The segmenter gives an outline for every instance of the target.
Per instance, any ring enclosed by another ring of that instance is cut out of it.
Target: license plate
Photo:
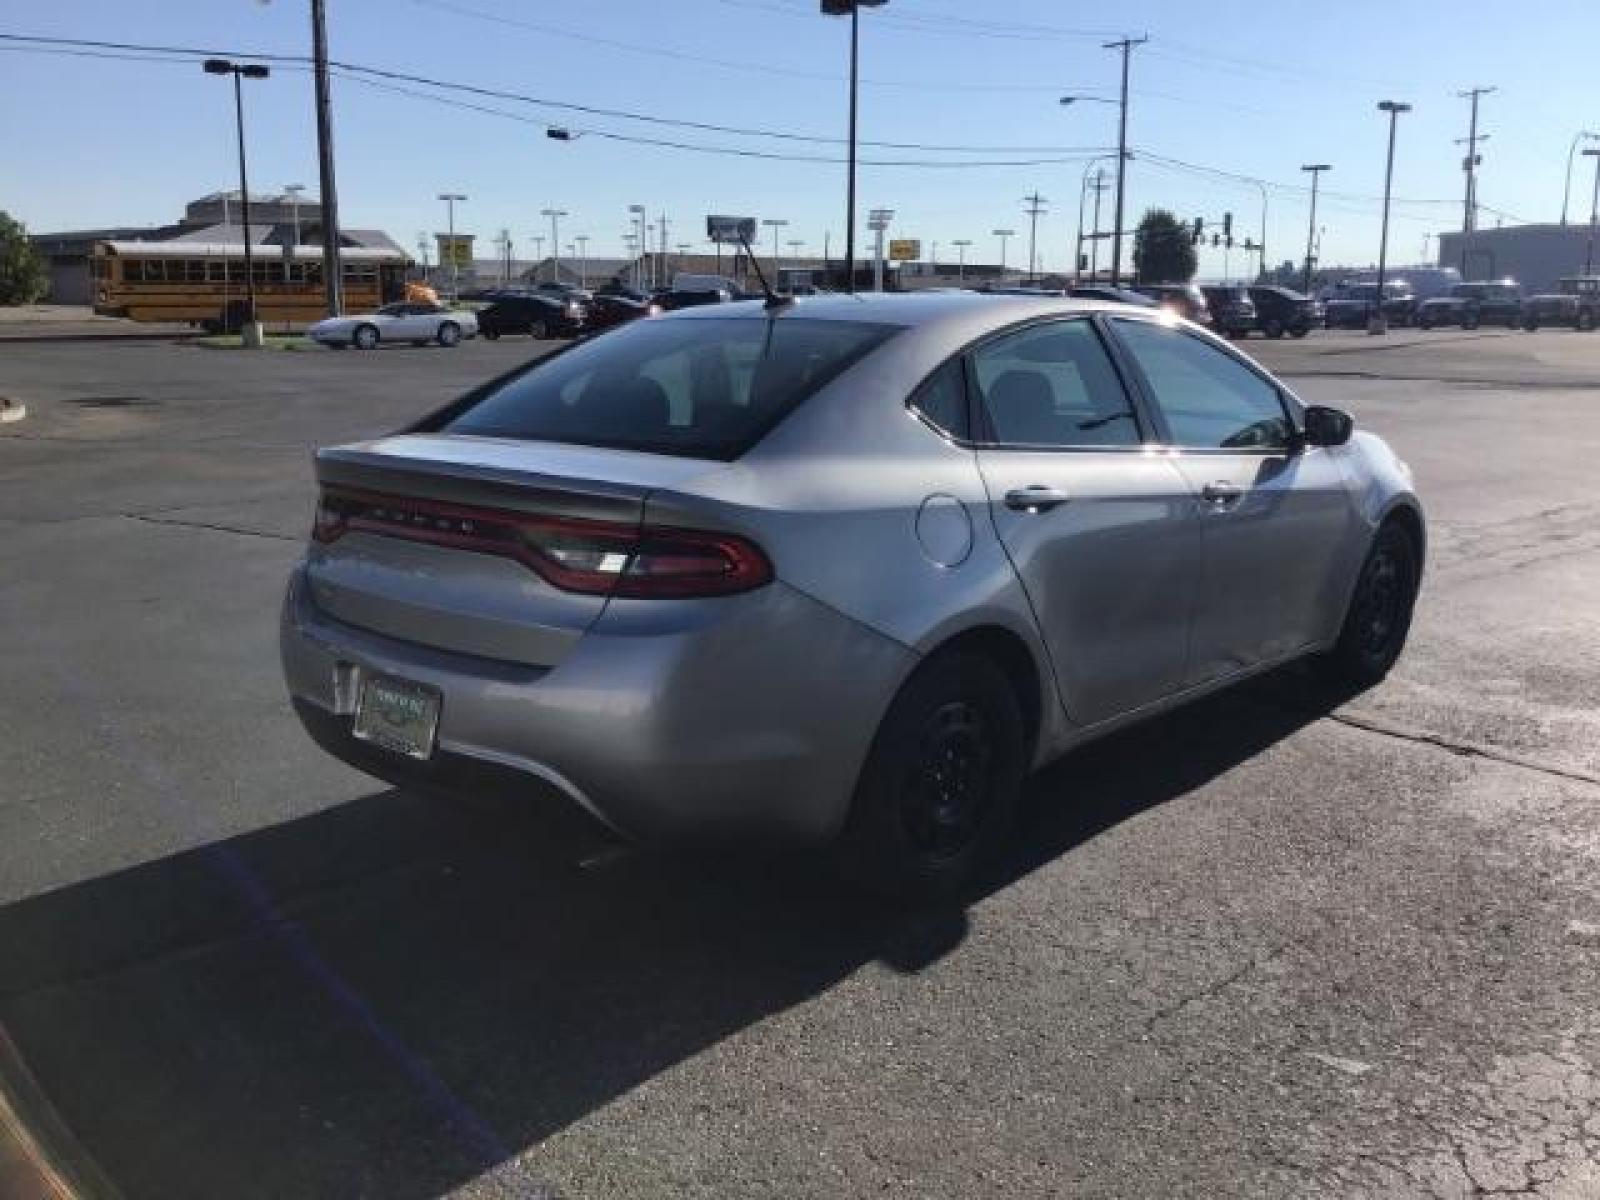
[[[353,730],[356,738],[374,743],[390,751],[418,759],[429,759],[434,749],[440,708],[440,693],[432,687],[380,675],[363,676],[357,702]]]

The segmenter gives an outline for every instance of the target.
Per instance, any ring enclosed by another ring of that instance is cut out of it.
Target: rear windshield
[[[795,407],[896,331],[896,326],[785,317],[773,319],[644,320],[571,348],[500,384],[441,425],[443,432],[559,442],[726,460],[742,455]]]

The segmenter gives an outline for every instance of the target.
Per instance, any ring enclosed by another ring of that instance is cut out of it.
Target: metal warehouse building
[[[1561,277],[1584,273],[1587,263],[1600,270],[1600,241],[1588,223],[1578,224],[1536,224],[1477,230],[1469,233],[1455,232],[1438,234],[1438,264],[1442,267],[1459,267],[1465,280],[1514,278],[1531,292],[1550,291]]]

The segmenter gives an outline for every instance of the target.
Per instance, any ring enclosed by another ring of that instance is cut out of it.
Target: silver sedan
[[[1166,314],[1106,303],[945,293],[824,297],[690,309],[584,341],[455,401],[406,432],[318,453],[319,505],[310,544],[288,587],[280,638],[289,691],[308,731],[333,754],[385,780],[459,791],[488,778],[550,785],[624,836],[656,842],[757,839],[830,844],[849,872],[887,891],[924,896],[960,886],[998,850],[1024,774],[1087,740],[1304,655],[1357,686],[1380,680],[1402,652],[1422,571],[1425,525],[1407,466],[1337,409],[1311,406],[1221,340]]]

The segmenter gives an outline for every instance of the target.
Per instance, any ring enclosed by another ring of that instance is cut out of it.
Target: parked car
[[[479,326],[484,337],[492,341],[506,334],[525,334],[537,340],[555,337],[571,337],[583,331],[588,311],[580,300],[536,291],[519,295],[502,295],[478,314]]]
[[[1454,284],[1447,294],[1422,300],[1417,307],[1417,326],[1428,330],[1441,325],[1457,325],[1465,329],[1474,329],[1482,323],[1501,324],[1514,329],[1522,323],[1523,296],[1521,286],[1510,279],[1492,282],[1471,282]]]
[[[1249,288],[1249,295],[1256,308],[1258,327],[1265,336],[1276,339],[1287,333],[1296,338],[1305,337],[1312,328],[1322,326],[1325,316],[1322,304],[1318,300],[1286,287],[1275,285],[1257,285]]]
[[[1151,298],[1133,290],[1104,284],[1073,285],[1066,291],[1066,295],[1078,299],[1100,300],[1146,308],[1157,306]]]
[[[1565,325],[1581,331],[1592,331],[1600,321],[1600,276],[1573,276],[1560,279],[1556,292],[1536,295],[1527,299],[1523,306],[1523,327],[1531,332],[1543,325]]]
[[[1143,284],[1137,289],[1163,308],[1200,325],[1209,327],[1213,322],[1207,297],[1199,286],[1192,283],[1171,283],[1167,284]]]
[[[662,310],[660,306],[649,300],[637,300],[626,296],[597,294],[588,306],[586,324],[587,329],[594,331],[610,328],[644,317],[659,314]]]
[[[473,312],[466,309],[451,309],[436,303],[416,302],[399,302],[383,306],[372,313],[328,318],[311,325],[306,334],[317,343],[340,349],[352,346],[367,350],[376,349],[380,344],[405,342],[422,345],[432,342],[445,347],[455,347],[462,339],[477,336],[479,324]]]
[[[1375,282],[1353,282],[1341,284],[1324,304],[1326,328],[1366,328],[1378,306],[1378,288]],[[1383,286],[1382,310],[1389,324],[1401,327],[1412,322],[1417,300],[1410,284],[1403,280],[1387,280]]]
[[[649,294],[640,288],[634,287],[614,278],[602,284],[595,292],[595,296],[616,296],[639,301],[649,301]]]
[[[1238,285],[1206,285],[1201,288],[1207,302],[1213,329],[1229,338],[1242,339],[1257,328],[1257,312],[1247,287]]]
[[[736,298],[727,291],[719,288],[691,289],[668,288],[659,290],[652,295],[651,300],[661,311],[669,312],[685,308],[730,303]]]
[[[1146,309],[1069,300],[946,294],[824,296],[775,310],[758,303],[696,308],[633,323],[485,385],[399,434],[318,452],[318,515],[282,608],[281,657],[292,701],[309,734],[334,755],[384,780],[452,791],[494,776],[543,798],[553,789],[627,837],[656,842],[756,839],[829,844],[852,875],[893,893],[925,898],[962,886],[1002,849],[1023,775],[1087,740],[1301,656],[1357,686],[1383,678],[1404,645],[1424,558],[1424,519],[1407,469],[1385,443],[1334,408],[1311,406],[1222,340]]]
[[[593,293],[587,289],[562,281],[546,281],[535,284],[533,290],[537,293],[563,298],[573,299],[586,303],[593,297]]]

